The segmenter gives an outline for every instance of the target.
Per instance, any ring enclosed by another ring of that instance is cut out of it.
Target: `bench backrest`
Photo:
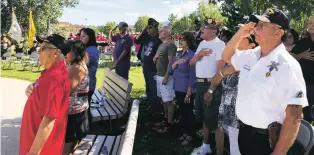
[[[118,107],[122,107],[124,112],[125,111],[126,111],[131,98],[130,94],[132,89],[132,84],[128,81],[118,75],[112,71],[108,68],[105,68],[104,75],[104,79],[102,87],[98,90],[103,94],[104,94],[109,103],[110,104],[114,104]]]

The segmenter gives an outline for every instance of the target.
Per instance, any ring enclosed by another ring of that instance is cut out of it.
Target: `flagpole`
[[[13,13],[14,15],[14,8],[12,6],[12,11],[11,15],[12,19],[11,22],[11,26],[13,24],[14,18]]]

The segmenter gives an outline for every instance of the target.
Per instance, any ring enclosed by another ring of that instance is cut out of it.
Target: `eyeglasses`
[[[44,47],[40,47],[40,50],[39,48],[38,53],[40,53],[45,50],[48,49],[59,49],[57,48],[50,47],[46,46],[42,46]]]

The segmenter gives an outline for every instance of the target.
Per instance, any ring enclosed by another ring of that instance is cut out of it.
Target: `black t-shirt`
[[[136,39],[133,41],[137,44],[141,44],[140,50],[139,51],[137,55],[138,59],[142,61],[144,64],[143,69],[149,71],[153,72],[157,72],[155,63],[153,62],[153,58],[155,55],[160,44],[162,43],[158,36],[152,37],[147,34],[147,31],[146,33],[142,35],[139,39]]]
[[[314,85],[314,61],[304,59],[300,59],[299,62],[302,69],[303,74],[305,81],[307,85]],[[299,41],[291,51],[291,52],[295,54],[299,54],[309,49],[311,50],[309,51],[314,51],[314,41],[310,38],[312,37],[308,37],[308,38],[303,39]]]

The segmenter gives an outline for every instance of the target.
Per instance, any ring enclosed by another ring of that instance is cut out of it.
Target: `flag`
[[[50,21],[50,18],[48,18],[47,27],[47,32],[46,36],[48,36],[52,35],[52,29]]]
[[[33,47],[33,44],[34,38],[36,34],[36,30],[33,19],[32,15],[32,11],[30,9],[29,19],[29,23],[28,38],[28,47],[31,48]]]
[[[19,25],[16,17],[14,11],[13,7],[12,10],[12,21],[11,26],[8,33],[12,39],[16,40],[19,43],[21,41],[22,37],[22,31],[20,25]]]

